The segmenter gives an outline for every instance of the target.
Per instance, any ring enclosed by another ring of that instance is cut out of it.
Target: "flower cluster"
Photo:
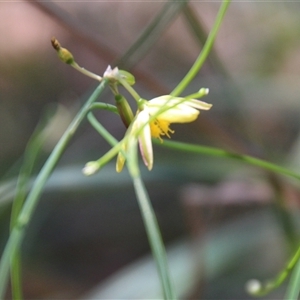
[[[164,137],[170,137],[174,132],[169,125],[173,123],[187,123],[196,120],[201,110],[208,110],[213,106],[197,99],[202,97],[208,94],[208,89],[202,88],[199,92],[189,96],[183,97],[177,97],[170,95],[166,95],[154,98],[148,101],[140,97],[132,87],[135,82],[134,76],[128,72],[108,66],[102,77],[82,68],[76,63],[72,54],[66,49],[61,47],[58,41],[52,37],[52,44],[61,60],[70,65],[82,73],[99,81],[106,80],[109,84],[111,90],[115,97],[116,104],[116,108],[124,124],[127,128],[124,138],[105,155],[96,161],[92,161],[87,163],[83,170],[84,175],[91,175],[96,172],[113,157],[117,154],[117,161],[116,168],[117,172],[121,172],[124,166],[128,152],[132,150],[130,147],[138,142],[141,155],[145,165],[150,171],[153,166],[153,157],[152,138],[157,138],[162,142]],[[137,110],[135,116],[133,113],[125,97],[119,93],[119,85],[123,86],[137,102]]]

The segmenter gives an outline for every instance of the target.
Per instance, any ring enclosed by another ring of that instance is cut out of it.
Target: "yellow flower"
[[[170,133],[175,132],[169,128],[171,123],[185,123],[194,121],[198,117],[200,109],[209,110],[212,105],[205,102],[194,99],[191,97],[202,97],[208,93],[208,89],[202,89],[198,92],[185,98],[179,97],[175,97],[168,95],[155,98],[149,101],[141,99],[138,104],[139,108],[137,113],[126,131],[125,137],[103,156],[98,160],[87,163],[83,169],[83,173],[88,176],[94,174],[116,155],[117,155],[117,159],[116,168],[117,172],[121,172],[124,166],[127,157],[133,157],[137,142],[138,142],[142,159],[149,170],[151,170],[153,166],[153,158],[152,137],[159,138],[162,142],[162,136],[170,137]]]
[[[161,136],[166,136],[170,138],[170,134],[175,132],[169,128],[171,123],[187,123],[196,120],[200,112],[200,109],[204,110],[208,110],[213,106],[205,102],[199,100],[179,97],[173,97],[169,95],[165,95],[153,99],[145,103],[145,108],[146,106],[149,113],[150,118],[155,116],[154,120],[150,121],[151,136],[162,140]],[[205,93],[208,94],[208,89],[205,89]]]
[[[194,99],[178,97],[173,97],[169,95],[158,97],[148,101],[142,99],[141,107],[127,131],[125,137],[125,141],[122,147],[122,151],[118,155],[116,167],[117,172],[121,172],[125,162],[125,157],[122,152],[128,152],[127,148],[129,143],[128,140],[131,138],[138,139],[140,150],[144,163],[150,171],[153,166],[153,153],[151,136],[152,137],[162,140],[161,136],[166,136],[170,138],[170,133],[175,133],[169,127],[171,123],[186,123],[194,121],[198,116],[200,112],[199,109],[208,110],[213,106],[205,102]],[[205,95],[208,93],[208,89],[201,89],[197,95]]]
[[[144,163],[150,171],[153,165],[153,153],[151,136],[151,132],[149,124],[149,114],[145,108],[143,111],[138,112],[131,125],[128,129],[125,136],[125,140],[122,146],[122,151],[125,152],[128,150],[128,144],[130,144],[129,139],[138,139],[140,150]],[[117,159],[116,168],[117,172],[121,172],[123,168],[125,162],[125,158],[122,152],[119,152]]]

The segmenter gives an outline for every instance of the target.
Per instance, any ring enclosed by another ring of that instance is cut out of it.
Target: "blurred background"
[[[101,76],[108,65],[117,66],[133,73],[136,78],[136,90],[146,99],[170,93],[190,68],[201,50],[220,6],[219,2],[110,1],[104,2],[63,2],[21,1],[0,3],[0,163],[0,205],[0,246],[4,247],[8,234],[10,211],[17,177],[28,140],[39,122],[54,114],[55,122],[34,170],[36,175],[58,139],[76,112],[98,84],[60,61],[50,43],[52,35],[73,53],[78,64]],[[263,281],[276,276],[298,244],[298,231],[299,183],[229,159],[182,153],[155,145],[155,164],[151,173],[142,165],[142,171],[168,251],[170,267],[178,295],[183,299],[252,299],[245,291],[245,284],[253,277]],[[120,174],[115,173],[115,160],[96,175],[86,179],[80,171],[86,162],[97,159],[110,147],[86,121],[79,129],[50,179],[28,229],[23,245],[24,298],[29,299],[160,299],[160,288],[145,232],[131,182],[126,169]],[[216,40],[214,48],[199,74],[184,94],[196,92],[203,86],[211,91],[204,101],[214,104],[209,112],[202,112],[198,120],[190,124],[172,126],[175,132],[171,139],[220,148],[265,159],[299,172],[300,160],[299,118],[300,20],[300,3],[284,2],[234,1],[228,11]],[[125,129],[120,119],[108,112],[97,112],[98,120],[117,138],[122,138]],[[284,286],[264,298],[269,299],[282,298]],[[107,90],[100,98],[101,102],[115,103],[111,94]],[[131,48],[143,34],[145,38],[137,47]],[[144,32],[151,25],[152,31]]]

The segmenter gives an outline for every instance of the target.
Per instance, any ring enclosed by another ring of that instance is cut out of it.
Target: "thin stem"
[[[232,0],[223,0],[222,4],[217,15],[215,22],[211,31],[210,32],[206,42],[200,54],[195,62],[189,71],[186,75],[171,93],[172,96],[177,96],[181,94],[186,88],[194,78],[197,74],[206,60],[211,50],[218,32],[226,12],[228,8],[231,1]]]
[[[75,62],[74,62],[70,65],[78,71],[87,76],[100,82],[102,81],[102,77],[98,75],[91,72],[92,71],[87,70],[84,68],[80,66]]]
[[[103,167],[105,165],[114,157],[121,151],[121,149],[123,141],[121,141],[113,147],[96,161],[94,162],[97,163],[99,165],[99,169]]]
[[[20,249],[18,249],[15,254],[12,260],[11,267],[11,275],[12,295],[12,299],[19,300],[23,299],[22,284],[22,275],[21,256]]]
[[[94,115],[90,112],[91,113],[88,113],[87,117],[90,123],[97,131],[111,146],[115,146],[119,141],[112,136],[98,121]]]
[[[123,86],[132,96],[137,102],[141,99],[140,95],[127,83],[127,81],[122,78],[118,78],[119,81]]]
[[[176,298],[174,289],[172,285],[167,262],[166,254],[156,217],[147,192],[146,191],[144,184],[140,176],[133,178],[133,182],[136,194],[142,215],[146,229],[148,237],[149,242],[152,250],[152,253],[155,259],[162,286],[165,299],[170,299],[175,300]]]
[[[29,141],[24,154],[24,160],[20,172],[17,183],[16,190],[16,195],[12,205],[10,225],[10,231],[12,231],[22,207],[25,200],[27,189],[27,185],[31,175],[33,167],[40,151],[41,150],[41,146],[44,140],[41,135],[43,125],[39,124]],[[21,254],[19,250],[17,250],[15,255],[12,259],[11,278],[12,292],[12,298],[17,300],[23,299],[22,290]]]
[[[137,151],[137,147],[136,142],[132,145],[128,145],[129,149],[127,166],[132,179],[136,195],[141,212],[144,224],[147,234],[152,253],[156,263],[165,300],[169,299],[175,300],[176,298],[173,286],[172,286],[169,269],[168,267],[165,249],[155,214],[148,194],[140,175],[138,164]]]
[[[291,276],[290,282],[288,286],[286,294],[284,299],[289,300],[297,300],[299,296],[300,286],[300,261],[299,256],[298,256],[295,261],[296,266],[295,267],[293,272]]]
[[[75,133],[78,127],[85,117],[90,108],[90,106],[98,97],[102,92],[107,84],[105,79],[96,89],[73,120],[57,144],[49,157],[38,175],[19,215],[16,223],[9,237],[0,262],[0,299],[4,298],[5,289],[7,284],[11,258],[15,255],[19,248],[24,237],[27,226],[38,203],[39,198],[47,181],[53,170],[63,153],[69,142]]]
[[[278,275],[276,278],[271,281],[269,281],[264,284],[258,289],[252,292],[250,287],[249,286],[248,292],[254,296],[263,296],[267,294],[268,294],[275,289],[280,286],[290,273],[295,267],[300,257],[300,246],[286,266]],[[291,293],[292,288],[290,286],[287,293]],[[297,297],[293,298],[288,297],[285,299],[297,299]],[[298,281],[298,293],[299,291],[299,287],[300,281]],[[294,272],[299,272],[299,270],[297,271]]]
[[[199,43],[200,47],[202,47],[207,39],[208,34],[207,34],[203,25],[199,17],[196,13],[196,9],[193,9],[192,4],[191,4],[184,6],[184,7],[182,11],[184,15],[186,22],[194,36],[196,41]],[[223,75],[227,78],[229,77],[229,74],[221,60],[216,51],[212,48],[209,53],[208,62],[210,62],[213,67],[215,68],[217,72]]]
[[[289,253],[293,253],[298,247],[298,236],[296,231],[296,227],[293,219],[286,205],[285,206],[285,201],[284,197],[286,193],[285,194],[284,186],[279,178],[272,173],[269,172],[267,176],[268,180],[272,187],[274,192],[274,199],[272,207],[274,211],[275,216],[278,220],[283,232],[289,247]]]
[[[195,153],[221,157],[231,158],[254,165],[279,174],[287,175],[296,179],[300,181],[300,175],[295,173],[290,170],[266,161],[245,155],[241,155],[216,148],[189,144],[178,142],[168,141],[164,141],[164,143],[160,145],[171,148],[177,150]],[[273,280],[268,282],[260,287],[259,289],[252,292],[250,288],[249,291],[252,294],[256,296],[262,296],[267,294],[276,288],[280,286],[290,273],[298,261],[297,267],[293,274],[294,274],[288,289],[286,299],[297,299],[299,293],[300,281],[300,246],[283,271]],[[158,142],[154,141],[155,143],[159,144]]]
[[[113,105],[107,103],[97,102],[96,103],[92,103],[90,106],[89,110],[91,111],[96,109],[107,110],[116,114],[119,114],[118,111],[117,107]]]
[[[142,215],[151,249],[157,266],[162,286],[164,293],[165,299],[176,299],[174,291],[171,282],[167,262],[165,250],[157,221],[147,192],[140,175],[137,158],[137,146],[136,143],[130,147],[131,151],[130,159],[128,159],[127,165],[130,172],[129,172],[132,178],[136,194]],[[88,115],[88,119],[92,125],[105,139],[110,145],[115,146],[118,142],[98,121],[91,112]]]
[[[236,160],[254,165],[273,172],[289,176],[294,178],[300,181],[300,175],[288,169],[266,161],[246,155],[239,154],[213,147],[202,146],[198,145],[164,140],[163,144],[153,139],[156,144],[176,150],[201,154],[213,156],[231,158]]]

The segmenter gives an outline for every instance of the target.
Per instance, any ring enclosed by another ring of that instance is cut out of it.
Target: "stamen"
[[[152,138],[153,137],[157,138],[161,141],[159,142],[163,142],[163,138],[162,140],[161,136],[166,136],[169,138],[171,138],[169,133],[174,133],[174,131],[169,128],[170,123],[166,121],[162,120],[155,119],[150,125]]]

